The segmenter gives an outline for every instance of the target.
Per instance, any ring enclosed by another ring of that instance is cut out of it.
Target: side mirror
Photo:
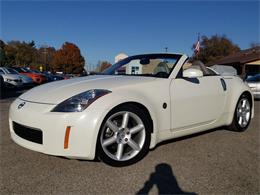
[[[200,70],[192,68],[190,68],[183,71],[183,77],[190,78],[195,78],[202,77],[203,76],[203,72]]]

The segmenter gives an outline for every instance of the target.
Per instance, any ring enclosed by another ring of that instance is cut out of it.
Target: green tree
[[[6,59],[5,50],[4,47],[5,49],[5,45],[4,41],[0,40],[0,66],[4,66],[6,63]]]
[[[56,51],[53,58],[52,65],[53,63],[52,67],[54,71],[60,71],[66,73],[80,74],[84,70],[84,66],[85,62],[84,58],[81,54],[80,50],[75,44],[67,42],[65,42],[62,46],[62,48]]]
[[[196,55],[195,52],[192,58],[193,60],[196,59],[201,60],[203,63],[208,64],[222,58],[226,56],[237,52],[240,51],[240,48],[224,35],[220,36],[221,35],[215,35],[209,38],[206,36],[202,36],[200,42],[200,50]],[[195,49],[196,45],[194,44],[191,49]]]
[[[6,60],[6,64],[8,65],[15,66],[28,66],[34,63],[35,63],[36,57],[36,51],[37,51],[35,47],[34,41],[29,42],[29,43],[17,41],[11,41],[6,44],[4,48]]]
[[[6,65],[8,66],[12,66],[16,65],[15,61],[17,50],[15,46],[14,45],[10,45],[7,43],[4,47],[5,56],[6,60]]]
[[[28,43],[24,42],[23,42],[17,45],[17,50],[18,48],[16,55],[16,65],[21,66],[28,66],[34,64],[36,60],[36,54],[37,50],[36,50],[34,42],[33,41]]]

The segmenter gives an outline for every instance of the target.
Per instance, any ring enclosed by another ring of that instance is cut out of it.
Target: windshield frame
[[[5,67],[6,72],[9,74],[16,74],[17,75],[18,74],[19,75],[18,71],[17,71],[14,69],[9,67]]]
[[[102,72],[99,74],[104,75],[110,75],[117,76],[117,74],[112,74],[114,71],[124,65],[125,65],[134,60],[143,59],[141,58],[158,59],[164,59],[162,58],[169,59],[176,59],[175,63],[174,64],[169,73],[168,77],[157,77],[153,75],[145,76],[147,75],[137,74],[138,75],[130,74],[118,74],[118,76],[137,76],[150,77],[167,79],[169,78],[172,72],[175,68],[182,56],[182,54],[178,54],[162,53],[155,53],[153,54],[146,54],[136,55],[130,56],[122,60],[121,60],[110,67],[106,69]]]

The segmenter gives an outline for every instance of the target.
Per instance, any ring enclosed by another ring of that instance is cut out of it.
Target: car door
[[[218,119],[223,112],[225,104],[226,98],[226,89],[225,82],[221,76],[215,75],[209,75],[196,78],[192,78],[192,79],[180,77],[173,79],[170,85],[171,105],[171,129],[176,131],[205,125],[213,122]]]

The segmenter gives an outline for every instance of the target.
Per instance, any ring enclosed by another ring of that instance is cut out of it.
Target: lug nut
[[[128,140],[126,137],[125,139],[126,143]]]
[[[131,134],[129,133],[131,132],[126,132],[127,135]]]

